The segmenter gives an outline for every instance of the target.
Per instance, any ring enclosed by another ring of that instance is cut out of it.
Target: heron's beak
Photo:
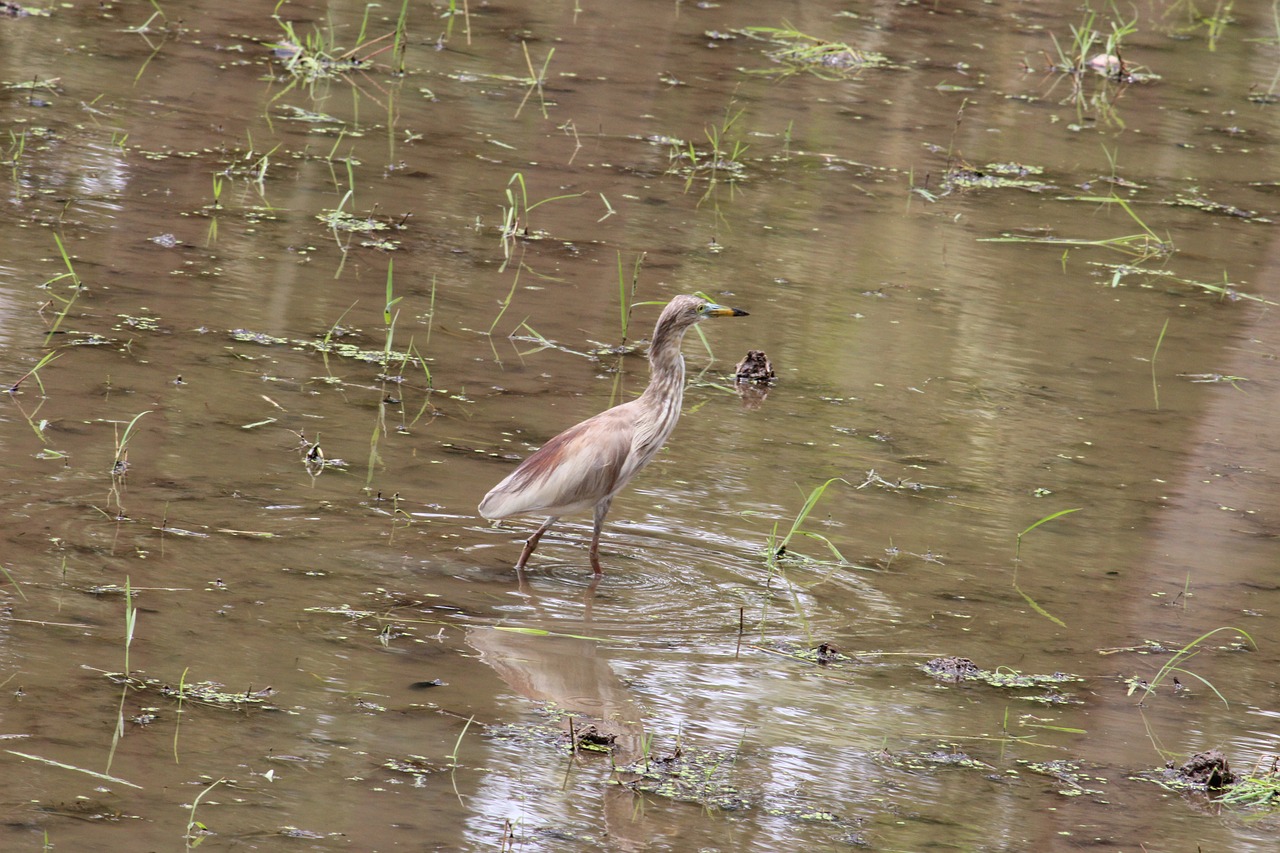
[[[702,316],[749,316],[748,313],[740,309],[723,306],[712,303],[707,303],[703,308],[701,312]]]

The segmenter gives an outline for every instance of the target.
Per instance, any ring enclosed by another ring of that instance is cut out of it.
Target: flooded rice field
[[[3,535],[0,539],[0,849],[78,850],[959,851],[1272,851],[1280,748],[1280,283],[1280,33],[1271,3],[914,3],[171,3],[0,3],[0,359]],[[484,521],[481,497],[559,431],[645,390],[647,343],[663,302],[692,292],[749,313],[689,332],[683,417],[669,443],[613,502],[592,574],[590,512],[563,518],[520,573],[513,568],[539,517]],[[733,374],[755,350],[755,382]]]

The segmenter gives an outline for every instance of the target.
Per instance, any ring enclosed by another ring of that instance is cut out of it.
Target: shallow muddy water
[[[1234,802],[1162,772],[1212,748],[1264,789],[1280,748],[1276,637],[1280,635],[1280,335],[1276,330],[1280,38],[1267,4],[1219,4],[1219,19],[1194,18],[1183,3],[1140,3],[1122,17],[1068,3],[556,3],[405,6],[388,6],[194,3],[68,3],[1,20],[0,376],[3,380],[0,617],[2,850],[623,850],[1271,850],[1280,822],[1269,806]],[[518,577],[512,567],[536,518],[486,524],[475,507],[488,489],[555,432],[644,389],[643,346],[663,301],[696,290],[751,313],[688,335],[685,415],[668,446],[614,503],[602,542],[603,579],[592,584],[589,518],[565,518]],[[767,352],[778,378],[769,388],[734,388],[733,365],[750,349]],[[1108,52],[1117,73],[1069,72],[1069,62]],[[1103,34],[1073,52],[1072,29]],[[806,496],[831,481],[806,517]]]

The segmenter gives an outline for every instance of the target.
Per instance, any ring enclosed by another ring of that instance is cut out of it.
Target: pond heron
[[[601,530],[612,501],[639,470],[649,463],[671,434],[680,416],[686,371],[680,345],[687,330],[708,317],[747,316],[747,311],[725,307],[695,296],[683,295],[675,297],[663,310],[656,323],[649,350],[650,382],[644,392],[636,399],[615,406],[568,429],[549,440],[492,489],[479,504],[480,515],[491,520],[526,514],[546,515],[546,519],[528,539],[515,567],[522,571],[542,536],[561,516],[593,509],[594,524],[589,554],[594,574],[601,575],[598,552]]]

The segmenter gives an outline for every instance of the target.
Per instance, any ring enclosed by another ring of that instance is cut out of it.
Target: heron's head
[[[672,299],[663,312],[659,325],[666,319],[674,327],[682,328],[687,327],[710,317],[748,316],[748,313],[739,309],[723,306],[700,296],[682,295]]]

